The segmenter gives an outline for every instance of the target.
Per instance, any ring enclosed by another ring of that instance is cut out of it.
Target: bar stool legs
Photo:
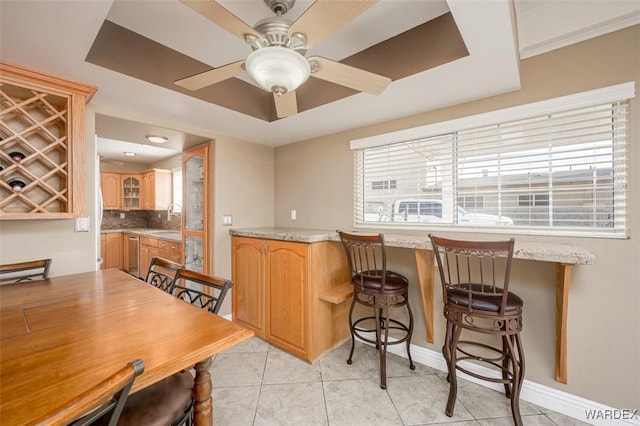
[[[502,367],[502,380],[505,390],[505,395],[510,401],[512,416],[516,426],[522,425],[522,421],[519,404],[519,399],[524,377],[525,365],[524,354],[520,334],[502,335],[502,353],[494,360],[500,362]],[[487,347],[476,342],[460,342],[460,336],[463,328],[453,323],[448,321],[446,329],[445,341],[442,350],[448,369],[447,379],[450,385],[449,394],[445,412],[448,417],[453,416],[457,395],[457,370],[461,369],[466,373],[475,377],[487,380],[489,379],[458,367],[458,352],[464,354],[466,358],[473,358],[466,351],[458,347],[459,343],[464,343]]]
[[[415,371],[415,365],[412,359],[410,348],[411,341],[414,325],[413,316],[410,305],[407,298],[405,303],[409,317],[409,324],[406,325],[390,317],[390,307],[380,301],[386,296],[372,296],[374,306],[380,304],[383,306],[378,308],[374,307],[374,316],[364,317],[353,321],[353,311],[356,303],[364,303],[356,301],[357,295],[354,295],[349,314],[349,322],[351,334],[351,348],[349,356],[347,360],[347,364],[352,364],[356,335],[361,340],[375,345],[375,347],[379,352],[379,363],[380,385],[381,389],[386,389],[386,358],[388,346],[396,344],[405,343],[409,362],[409,368]],[[400,330],[406,334],[400,339],[389,343],[389,330]],[[358,325],[366,320],[374,320],[376,325],[376,329],[366,329]],[[371,340],[360,334],[364,332],[375,332],[375,340]]]

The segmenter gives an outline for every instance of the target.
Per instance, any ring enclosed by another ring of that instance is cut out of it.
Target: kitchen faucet
[[[181,210],[181,204],[177,203],[178,202],[174,202],[170,204],[167,209],[167,221],[170,221],[172,215],[177,216],[177,213],[173,212],[172,209],[175,206],[179,207]]]

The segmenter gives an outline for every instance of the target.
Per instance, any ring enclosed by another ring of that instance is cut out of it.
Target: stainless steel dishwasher
[[[128,238],[128,268],[127,272],[132,275],[136,277],[140,277],[139,262],[139,236],[129,235]]]

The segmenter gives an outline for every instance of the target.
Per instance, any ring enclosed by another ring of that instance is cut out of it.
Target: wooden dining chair
[[[107,378],[51,412],[31,422],[30,425],[59,425],[82,426],[97,424],[112,426],[117,425],[135,378],[144,372],[144,364],[142,360],[136,359]]]
[[[444,300],[444,315],[446,319],[446,329],[443,352],[448,367],[449,395],[445,413],[451,418],[455,406],[457,390],[456,371],[460,371],[479,379],[504,385],[506,395],[510,400],[513,419],[516,425],[522,425],[519,404],[519,396],[524,377],[525,362],[521,339],[523,299],[509,291],[509,280],[515,242],[514,238],[504,241],[476,241],[454,240],[430,235],[432,246],[438,266]],[[474,361],[499,373],[497,377],[480,374],[466,367],[465,361]],[[464,329],[466,337],[461,341],[461,334]],[[496,342],[486,336],[493,336]],[[485,337],[479,339],[479,333]]]
[[[170,291],[174,296],[205,310],[215,314],[218,314],[227,293],[232,288],[232,283],[230,280],[217,277],[186,269],[180,269],[177,273]]]
[[[39,279],[45,279],[48,277],[49,271],[52,261],[51,259],[42,259],[37,260],[0,265],[0,283],[11,282],[15,283],[32,280],[32,278]]]
[[[172,285],[178,270],[185,266],[161,257],[153,257],[151,261],[149,269],[147,273],[145,281],[150,284],[166,292],[170,292],[171,285]]]
[[[405,343],[411,371],[415,369],[410,350],[410,346],[413,330],[413,316],[409,302],[408,288],[409,282],[405,276],[387,269],[386,258],[386,248],[383,234],[371,235],[350,234],[337,230],[344,248],[351,274],[351,282],[353,286],[354,292],[349,314],[349,324],[351,335],[351,349],[347,363],[352,364],[356,336],[363,341],[374,345],[379,352],[379,361],[380,387],[386,390],[386,355],[388,346]],[[391,308],[406,306],[408,316],[408,320],[404,322],[390,316]],[[357,316],[354,312],[356,304],[365,306],[372,310],[372,314],[364,316]],[[393,340],[389,339],[390,331],[398,336]],[[375,333],[372,339],[370,333]]]

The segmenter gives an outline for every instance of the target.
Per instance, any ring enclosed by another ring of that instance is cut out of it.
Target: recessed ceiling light
[[[155,135],[146,135],[146,138],[151,142],[159,144],[166,143],[168,140],[168,138],[163,136]]]
[[[136,153],[132,152],[123,152],[124,155],[134,157],[132,156],[136,156]]]

